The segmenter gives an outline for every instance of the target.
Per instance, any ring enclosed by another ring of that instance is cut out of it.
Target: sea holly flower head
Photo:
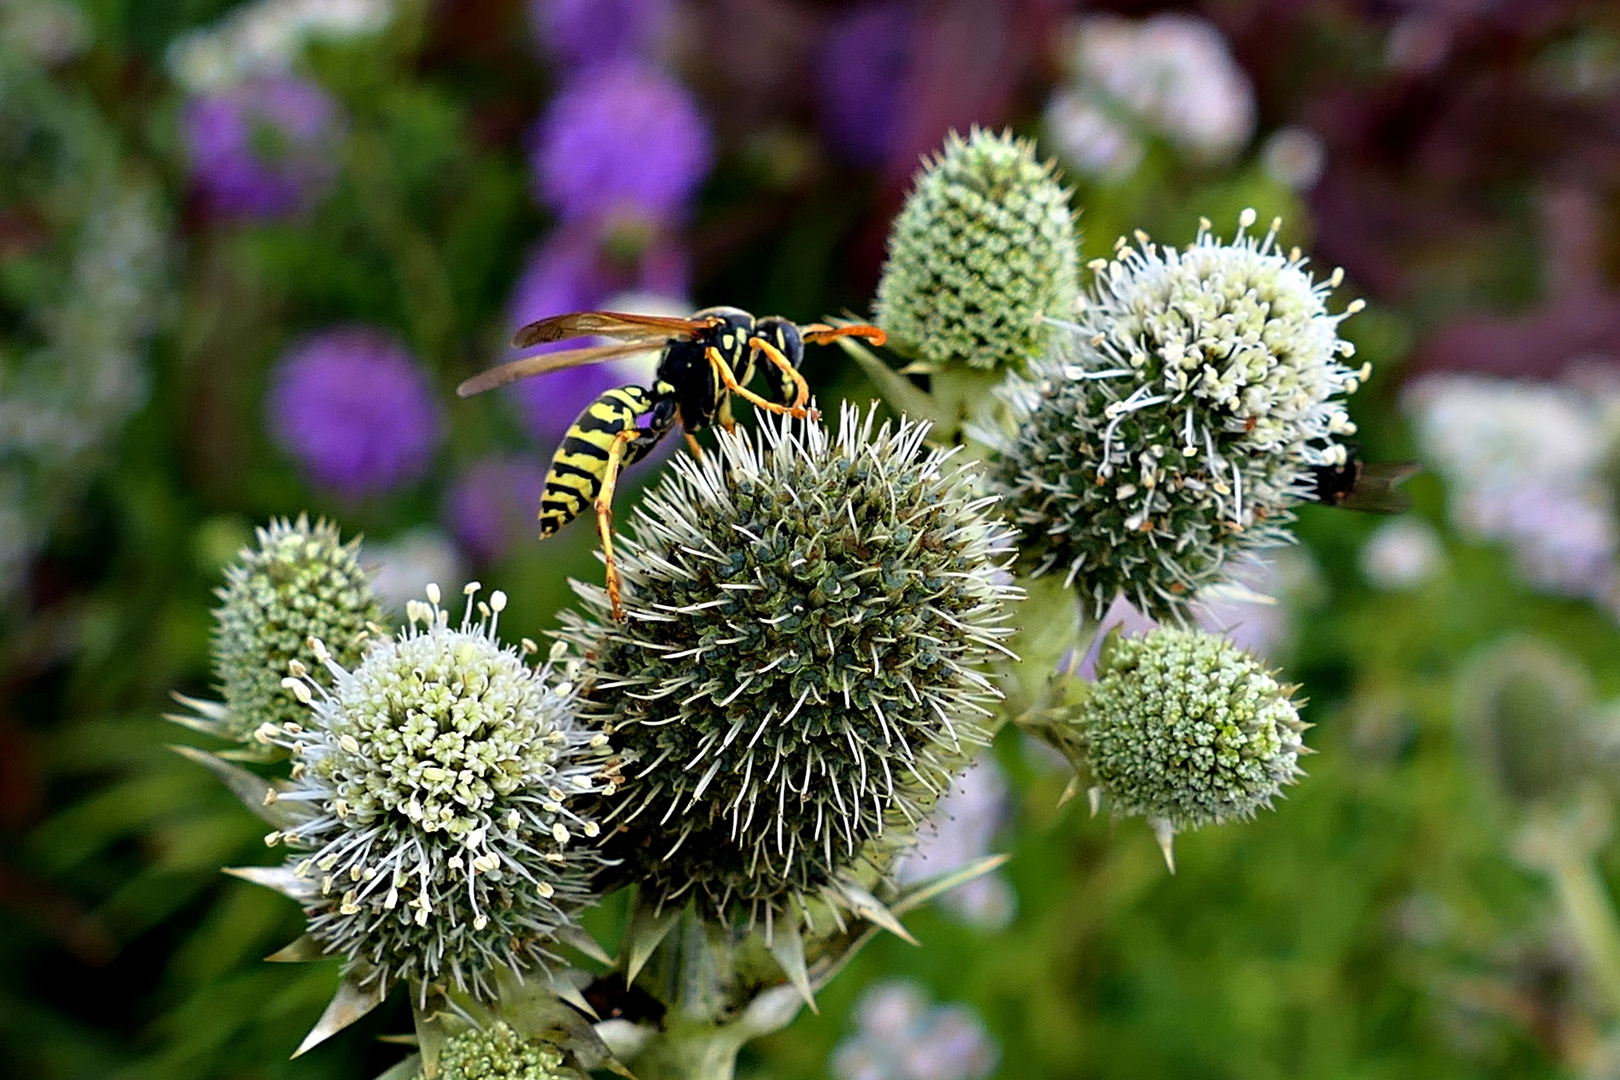
[[[181,122],[194,182],[205,203],[217,214],[233,217],[269,219],[284,217],[306,209],[330,188],[336,177],[343,118],[338,103],[318,84],[286,74],[261,76],[196,96],[186,104]]]
[[[587,882],[601,862],[593,843],[599,825],[579,810],[583,800],[615,788],[605,736],[575,722],[576,700],[569,674],[556,668],[562,649],[538,669],[527,665],[524,652],[500,644],[495,634],[507,598],[498,591],[475,608],[476,582],[465,589],[468,607],[459,625],[452,625],[435,588],[409,606],[407,626],[395,637],[377,645],[350,671],[317,644],[317,659],[333,677],[329,690],[299,665],[286,685],[310,707],[304,723],[264,724],[257,738],[290,751],[294,763],[291,785],[277,801],[307,804],[308,817],[272,837],[297,851],[290,864],[313,936],[325,952],[345,957],[347,976],[385,990],[394,981],[449,988],[489,998],[496,969],[530,969],[547,961],[557,936],[571,928],[574,910],[592,898]]]
[[[309,711],[283,684],[292,662],[299,662],[317,684],[328,688],[333,680],[324,666],[317,664],[310,641],[317,638],[337,664],[351,666],[358,662],[383,619],[378,597],[358,559],[359,541],[341,542],[338,527],[321,520],[312,525],[302,514],[296,521],[277,520],[257,531],[258,547],[242,549],[237,563],[226,570],[226,585],[217,591],[222,604],[215,611],[214,666],[225,706],[218,734],[246,741],[261,724],[299,723]]]
[[[596,659],[589,709],[633,760],[619,813],[621,869],[654,907],[695,899],[702,913],[726,922],[736,913],[787,915],[818,894],[836,905],[845,875],[888,829],[913,829],[986,737],[984,721],[998,693],[980,668],[1003,648],[1005,603],[1017,594],[1003,571],[1008,539],[965,474],[947,467],[945,453],[923,451],[924,424],[883,424],[846,406],[836,436],[815,423],[767,425],[756,438],[725,435],[703,462],[678,457],[616,544],[628,619],[615,621],[603,589],[579,585],[588,615],[565,615],[565,638]]]
[[[1263,237],[1250,234],[1251,209],[1231,242],[1214,238],[1207,221],[1186,249],[1159,248],[1142,235],[1136,248],[1121,242],[1116,258],[1092,264],[1097,276],[1074,322],[1058,325],[1050,349],[1025,378],[1012,378],[1004,389],[1017,433],[1000,444],[991,479],[1012,521],[1023,531],[1022,560],[1031,573],[1061,572],[1098,617],[1120,593],[1153,618],[1184,620],[1188,604],[1202,587],[1224,580],[1234,555],[1290,542],[1291,509],[1309,496],[1312,466],[1335,466],[1347,460],[1343,437],[1355,432],[1342,400],[1365,380],[1369,368],[1344,365],[1354,348],[1337,336],[1338,323],[1363,305],[1357,300],[1336,315],[1327,310],[1326,295],[1342,281],[1340,271],[1319,283],[1306,272],[1301,254],[1276,249],[1277,222]]]
[[[554,1045],[534,1039],[525,1039],[504,1022],[497,1021],[484,1028],[469,1030],[447,1039],[438,1056],[438,1080],[582,1080],[578,1072],[564,1065],[562,1052]]]
[[[1117,637],[1104,644],[1097,678],[1073,720],[1095,800],[1105,802],[1116,816],[1143,816],[1155,830],[1169,859],[1170,839],[1178,832],[1251,817],[1302,774],[1297,758],[1307,752],[1292,688],[1280,685],[1258,660],[1223,637],[1203,631],[1163,627],[1137,637]]]
[[[934,366],[959,363],[982,369],[1018,367],[1040,351],[1050,330],[1043,317],[1068,318],[1073,312],[1078,286],[1078,241],[1067,190],[1060,184],[1051,165],[1037,161],[1032,144],[1009,135],[974,130],[966,140],[952,132],[942,153],[925,165],[892,228],[888,260],[878,289],[876,318],[896,348]]]

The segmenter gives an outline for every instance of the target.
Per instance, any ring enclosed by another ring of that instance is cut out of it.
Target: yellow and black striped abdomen
[[[645,389],[634,385],[607,391],[581,413],[554,454],[545,482],[539,513],[542,538],[555,533],[593,502],[603,485],[609,465],[610,450],[617,436],[636,427],[636,418],[652,409],[653,399]]]

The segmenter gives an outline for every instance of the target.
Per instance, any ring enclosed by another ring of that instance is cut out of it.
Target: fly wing
[[[661,347],[656,343],[637,341],[595,346],[549,353],[515,360],[496,366],[466,380],[457,387],[458,396],[467,397],[509,384],[520,379],[651,351]]]
[[[1396,514],[1409,510],[1413,504],[1411,495],[1397,487],[1400,483],[1420,471],[1421,465],[1413,462],[1364,464],[1352,489],[1336,504],[1343,508],[1375,513]]]
[[[672,338],[681,339],[693,338],[713,324],[712,319],[693,319],[599,311],[587,311],[554,316],[527,324],[515,333],[511,343],[514,348],[526,348],[550,342],[585,336],[602,336],[660,344]]]

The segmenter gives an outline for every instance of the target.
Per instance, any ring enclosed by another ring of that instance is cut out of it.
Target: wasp
[[[1324,505],[1376,513],[1397,514],[1409,510],[1412,505],[1411,495],[1397,488],[1400,483],[1420,471],[1421,466],[1414,462],[1366,463],[1353,451],[1341,466],[1321,465],[1312,467],[1312,497]]]
[[[541,539],[553,534],[592,505],[604,554],[606,586],[615,619],[625,618],[612,543],[612,501],[620,470],[643,460],[678,423],[694,453],[702,456],[693,434],[717,423],[730,432],[735,426],[730,405],[735,395],[766,411],[801,418],[820,418],[809,405],[809,387],[798,369],[805,343],[822,344],[844,336],[860,337],[881,346],[885,333],[875,325],[799,325],[778,316],[759,318],[735,307],[710,307],[683,318],[600,311],[569,313],[532,322],[515,332],[511,345],[520,349],[587,336],[615,339],[606,343],[519,359],[494,367],[462,383],[456,392],[464,398],[532,376],[657,350],[660,354],[652,387],[626,385],[606,391],[580,414],[555,452],[545,482],[539,513]],[[764,398],[746,387],[758,371],[766,375]]]

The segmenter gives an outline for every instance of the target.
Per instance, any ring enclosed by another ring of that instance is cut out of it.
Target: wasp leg
[[[757,407],[773,413],[785,414],[798,418],[806,418],[810,413],[802,407],[783,405],[770,402],[740,385],[728,364],[717,348],[710,346],[706,350],[706,357],[720,378],[727,391],[748,401]]]
[[[802,375],[779,349],[763,338],[757,336],[750,339],[748,344],[755,352],[760,352],[792,382],[797,391],[790,407],[802,409],[807,405],[810,395],[809,387]],[[819,420],[819,410],[810,409],[806,410],[810,419]]]
[[[640,437],[641,433],[636,428],[616,433],[609,449],[601,485],[594,501],[594,508],[605,561],[605,581],[614,619],[622,623],[626,618],[621,597],[621,585],[613,551],[612,536],[612,503],[618,474],[624,461],[627,446]]]
[[[733,433],[737,425],[732,412],[730,395],[726,395],[722,399],[718,409],[716,419],[728,434]]]
[[[690,432],[684,432],[684,436],[689,448],[690,453],[700,462],[704,459],[704,449]]]

